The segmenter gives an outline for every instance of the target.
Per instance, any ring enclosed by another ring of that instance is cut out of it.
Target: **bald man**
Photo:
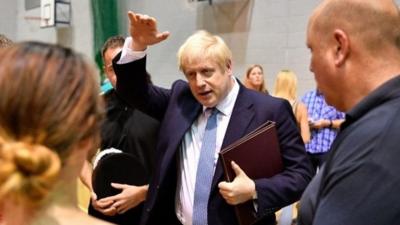
[[[400,110],[400,18],[397,6],[393,1],[385,0],[328,0],[323,2],[313,13],[309,21],[307,33],[307,44],[312,53],[310,70],[314,73],[318,88],[323,92],[327,102],[346,114],[346,121],[342,124],[341,129],[331,148],[331,152],[326,162],[303,194],[300,205],[299,225],[366,225],[370,224],[379,225],[400,224]]]

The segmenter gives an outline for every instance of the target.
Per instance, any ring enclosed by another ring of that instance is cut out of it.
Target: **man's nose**
[[[204,85],[205,85],[204,78],[200,73],[196,73],[196,85],[200,87]]]

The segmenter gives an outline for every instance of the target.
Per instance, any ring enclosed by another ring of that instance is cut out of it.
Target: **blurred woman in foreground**
[[[13,225],[26,224],[79,224],[109,224],[93,218],[76,208],[76,182],[84,161],[97,147],[99,139],[99,127],[102,118],[103,106],[98,94],[99,90],[96,80],[96,71],[94,66],[69,49],[58,46],[34,42],[28,42],[15,45],[0,51],[0,203],[3,207],[3,221],[7,224]]]

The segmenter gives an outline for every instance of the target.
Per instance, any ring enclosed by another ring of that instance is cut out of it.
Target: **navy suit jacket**
[[[175,196],[177,180],[177,153],[181,142],[185,134],[200,114],[202,107],[192,94],[186,81],[180,80],[173,83],[171,89],[161,88],[148,83],[146,75],[146,58],[125,64],[115,64],[119,58],[119,54],[114,60],[114,69],[117,75],[117,93],[130,104],[149,115],[161,121],[159,137],[156,153],[156,167],[149,188],[141,224],[160,225],[179,224],[175,214]],[[258,207],[257,215],[261,218],[260,224],[275,224],[274,212],[280,208],[298,200],[311,179],[313,174],[310,163],[305,152],[304,145],[298,131],[291,107],[287,101],[247,89],[240,84],[240,89],[223,142],[223,148],[250,132],[268,120],[276,122],[282,157],[285,168],[283,172],[273,177],[255,180],[258,199],[256,200]],[[234,225],[238,224],[233,207],[225,202],[219,192],[218,183],[224,180],[223,169],[220,160],[217,164],[213,180],[208,207],[208,225]],[[268,163],[267,157],[264,163]]]

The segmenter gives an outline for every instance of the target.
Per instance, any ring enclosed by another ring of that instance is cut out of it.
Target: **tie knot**
[[[215,107],[211,107],[213,108],[208,108],[206,109],[207,115],[208,113],[211,117],[212,116],[218,113],[220,111]]]

